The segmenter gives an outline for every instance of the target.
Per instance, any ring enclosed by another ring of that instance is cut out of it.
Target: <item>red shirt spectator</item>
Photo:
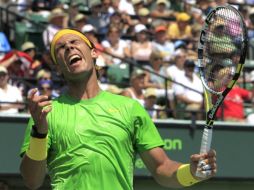
[[[236,121],[243,122],[245,121],[244,108],[244,101],[247,100],[251,99],[252,95],[253,94],[249,91],[238,86],[235,86],[229,93],[224,100],[223,104],[218,110],[216,115],[218,116],[216,117],[221,117],[223,116],[225,121]]]

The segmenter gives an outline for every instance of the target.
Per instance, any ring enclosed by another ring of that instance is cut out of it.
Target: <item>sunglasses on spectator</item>
[[[51,80],[51,78],[49,77],[43,77],[39,78],[39,80]]]
[[[30,48],[26,50],[23,52],[27,53],[32,51],[36,49],[33,48]]]
[[[44,90],[52,90],[52,88],[50,87],[42,87],[39,89]]]
[[[153,61],[164,60],[160,57],[157,57],[153,59],[155,60]]]
[[[3,72],[0,72],[0,77],[5,77],[7,74]]]

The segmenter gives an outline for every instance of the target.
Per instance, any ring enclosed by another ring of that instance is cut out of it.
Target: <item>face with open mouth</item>
[[[72,79],[79,78],[85,75],[90,74],[91,74],[94,68],[94,58],[97,58],[97,54],[96,54],[95,50],[89,48],[85,41],[81,38],[78,36],[74,34],[65,34],[57,40],[55,47],[55,55],[61,71],[65,77],[65,78],[70,80]]]

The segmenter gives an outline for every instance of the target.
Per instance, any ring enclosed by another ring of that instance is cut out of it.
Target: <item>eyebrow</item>
[[[77,36],[73,36],[72,38],[68,39],[63,42],[56,42],[56,46],[60,45],[60,46],[66,43],[67,42],[77,41],[81,41],[82,39]]]

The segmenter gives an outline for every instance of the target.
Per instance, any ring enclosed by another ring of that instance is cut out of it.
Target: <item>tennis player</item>
[[[138,102],[127,97],[112,94],[100,89],[97,80],[95,62],[97,55],[92,43],[80,32],[69,29],[62,29],[54,37],[51,44],[51,56],[59,70],[63,74],[68,86],[67,92],[50,102],[47,96],[36,95],[37,89],[33,89],[28,97],[31,116],[26,132],[24,142],[21,149],[22,160],[20,168],[25,184],[32,189],[39,188],[42,184],[47,171],[50,176],[52,189],[63,190],[69,189],[84,190],[107,190],[111,189],[120,190],[133,190],[133,175],[135,155],[137,152],[157,182],[163,186],[170,187],[183,187],[192,185],[202,180],[193,176],[196,171],[198,160],[204,158],[207,164],[203,168],[207,175],[207,179],[215,175],[216,171],[216,154],[214,150],[202,155],[195,154],[190,157],[190,163],[183,164],[172,160],[168,157],[162,148],[164,144],[156,128],[148,114]]]

